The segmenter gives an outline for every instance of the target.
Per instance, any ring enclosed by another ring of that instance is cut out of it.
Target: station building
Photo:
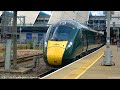
[[[115,11],[111,13],[110,24],[110,40],[111,44],[113,44],[113,40],[114,38],[119,39],[120,39],[120,11]],[[107,23],[107,17],[105,12],[103,16],[93,16],[91,13],[89,16],[88,26],[95,30],[102,31],[104,31],[106,35]]]
[[[34,21],[35,22],[30,25],[26,25],[18,26],[19,33],[19,37],[18,38],[20,41],[20,43],[27,43],[25,42],[30,41],[37,40],[38,42],[38,43],[42,40],[47,31],[47,30],[49,27],[49,25],[47,24],[49,20],[50,17],[51,16],[43,12],[40,12],[36,18],[36,20]]]
[[[120,39],[120,11],[114,11],[114,12],[111,16],[110,26],[110,30],[111,40],[114,38],[116,38]]]
[[[49,26],[48,24],[47,26],[47,23],[50,17],[50,15],[43,12],[33,11],[29,11],[25,12],[23,11],[19,11],[17,14],[17,39],[18,43],[22,43],[20,44],[24,43],[31,42],[29,41],[33,42],[33,40],[37,40],[38,43],[42,40],[45,33],[46,33]],[[1,13],[0,21],[1,23],[0,22],[1,26],[1,30],[0,28],[1,32],[0,39],[3,40],[4,40],[4,35],[2,34],[8,34],[6,35],[11,36],[12,32],[12,28],[5,28],[5,29],[3,32],[2,25],[3,23],[8,26],[10,26],[10,24],[12,21],[12,19],[10,19],[10,16],[14,15],[10,12],[6,12],[8,11]],[[5,23],[2,21],[2,17],[5,13],[6,22]]]
[[[91,28],[98,31],[106,31],[106,16],[105,15],[101,16],[95,16],[97,15],[93,16],[90,12],[88,23],[87,25]]]
[[[107,29],[106,24],[106,16],[104,15],[99,16],[101,15],[97,16],[99,15],[95,16],[97,15],[92,15],[90,12],[89,17],[89,19],[87,23],[87,26],[97,31],[102,32],[103,32],[106,37],[106,27]]]

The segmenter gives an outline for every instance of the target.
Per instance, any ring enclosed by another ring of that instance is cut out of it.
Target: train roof
[[[63,22],[66,22],[71,23],[78,28],[84,28],[93,32],[100,33],[100,34],[104,34],[104,32],[100,32],[90,28],[90,27],[83,25],[81,23],[74,20],[62,20],[57,23]]]

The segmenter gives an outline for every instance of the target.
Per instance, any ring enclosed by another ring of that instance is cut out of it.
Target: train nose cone
[[[53,47],[46,49],[48,50],[47,53],[47,59],[49,64],[54,65],[61,65],[62,61],[63,53],[64,53],[64,49],[59,47]]]
[[[65,49],[66,45],[67,45],[67,41],[48,41],[47,54],[47,59],[49,64],[52,65],[61,65],[62,64],[62,60]]]

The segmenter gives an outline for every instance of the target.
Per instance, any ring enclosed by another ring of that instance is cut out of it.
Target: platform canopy
[[[49,24],[53,24],[60,20],[67,19],[71,19],[77,21],[81,23],[86,23],[88,21],[89,17],[89,11],[53,11],[48,23]]]

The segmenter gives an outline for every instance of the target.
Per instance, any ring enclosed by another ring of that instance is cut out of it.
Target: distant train
[[[49,66],[53,68],[59,68],[64,66],[76,60],[77,58],[78,57],[84,53],[95,48],[101,47],[101,46],[105,44],[105,37],[103,33],[100,33],[94,30],[93,30],[86,26],[80,24],[80,23],[73,20],[61,20],[55,24],[49,27],[49,28],[46,35],[44,45],[43,54],[45,63]]]

